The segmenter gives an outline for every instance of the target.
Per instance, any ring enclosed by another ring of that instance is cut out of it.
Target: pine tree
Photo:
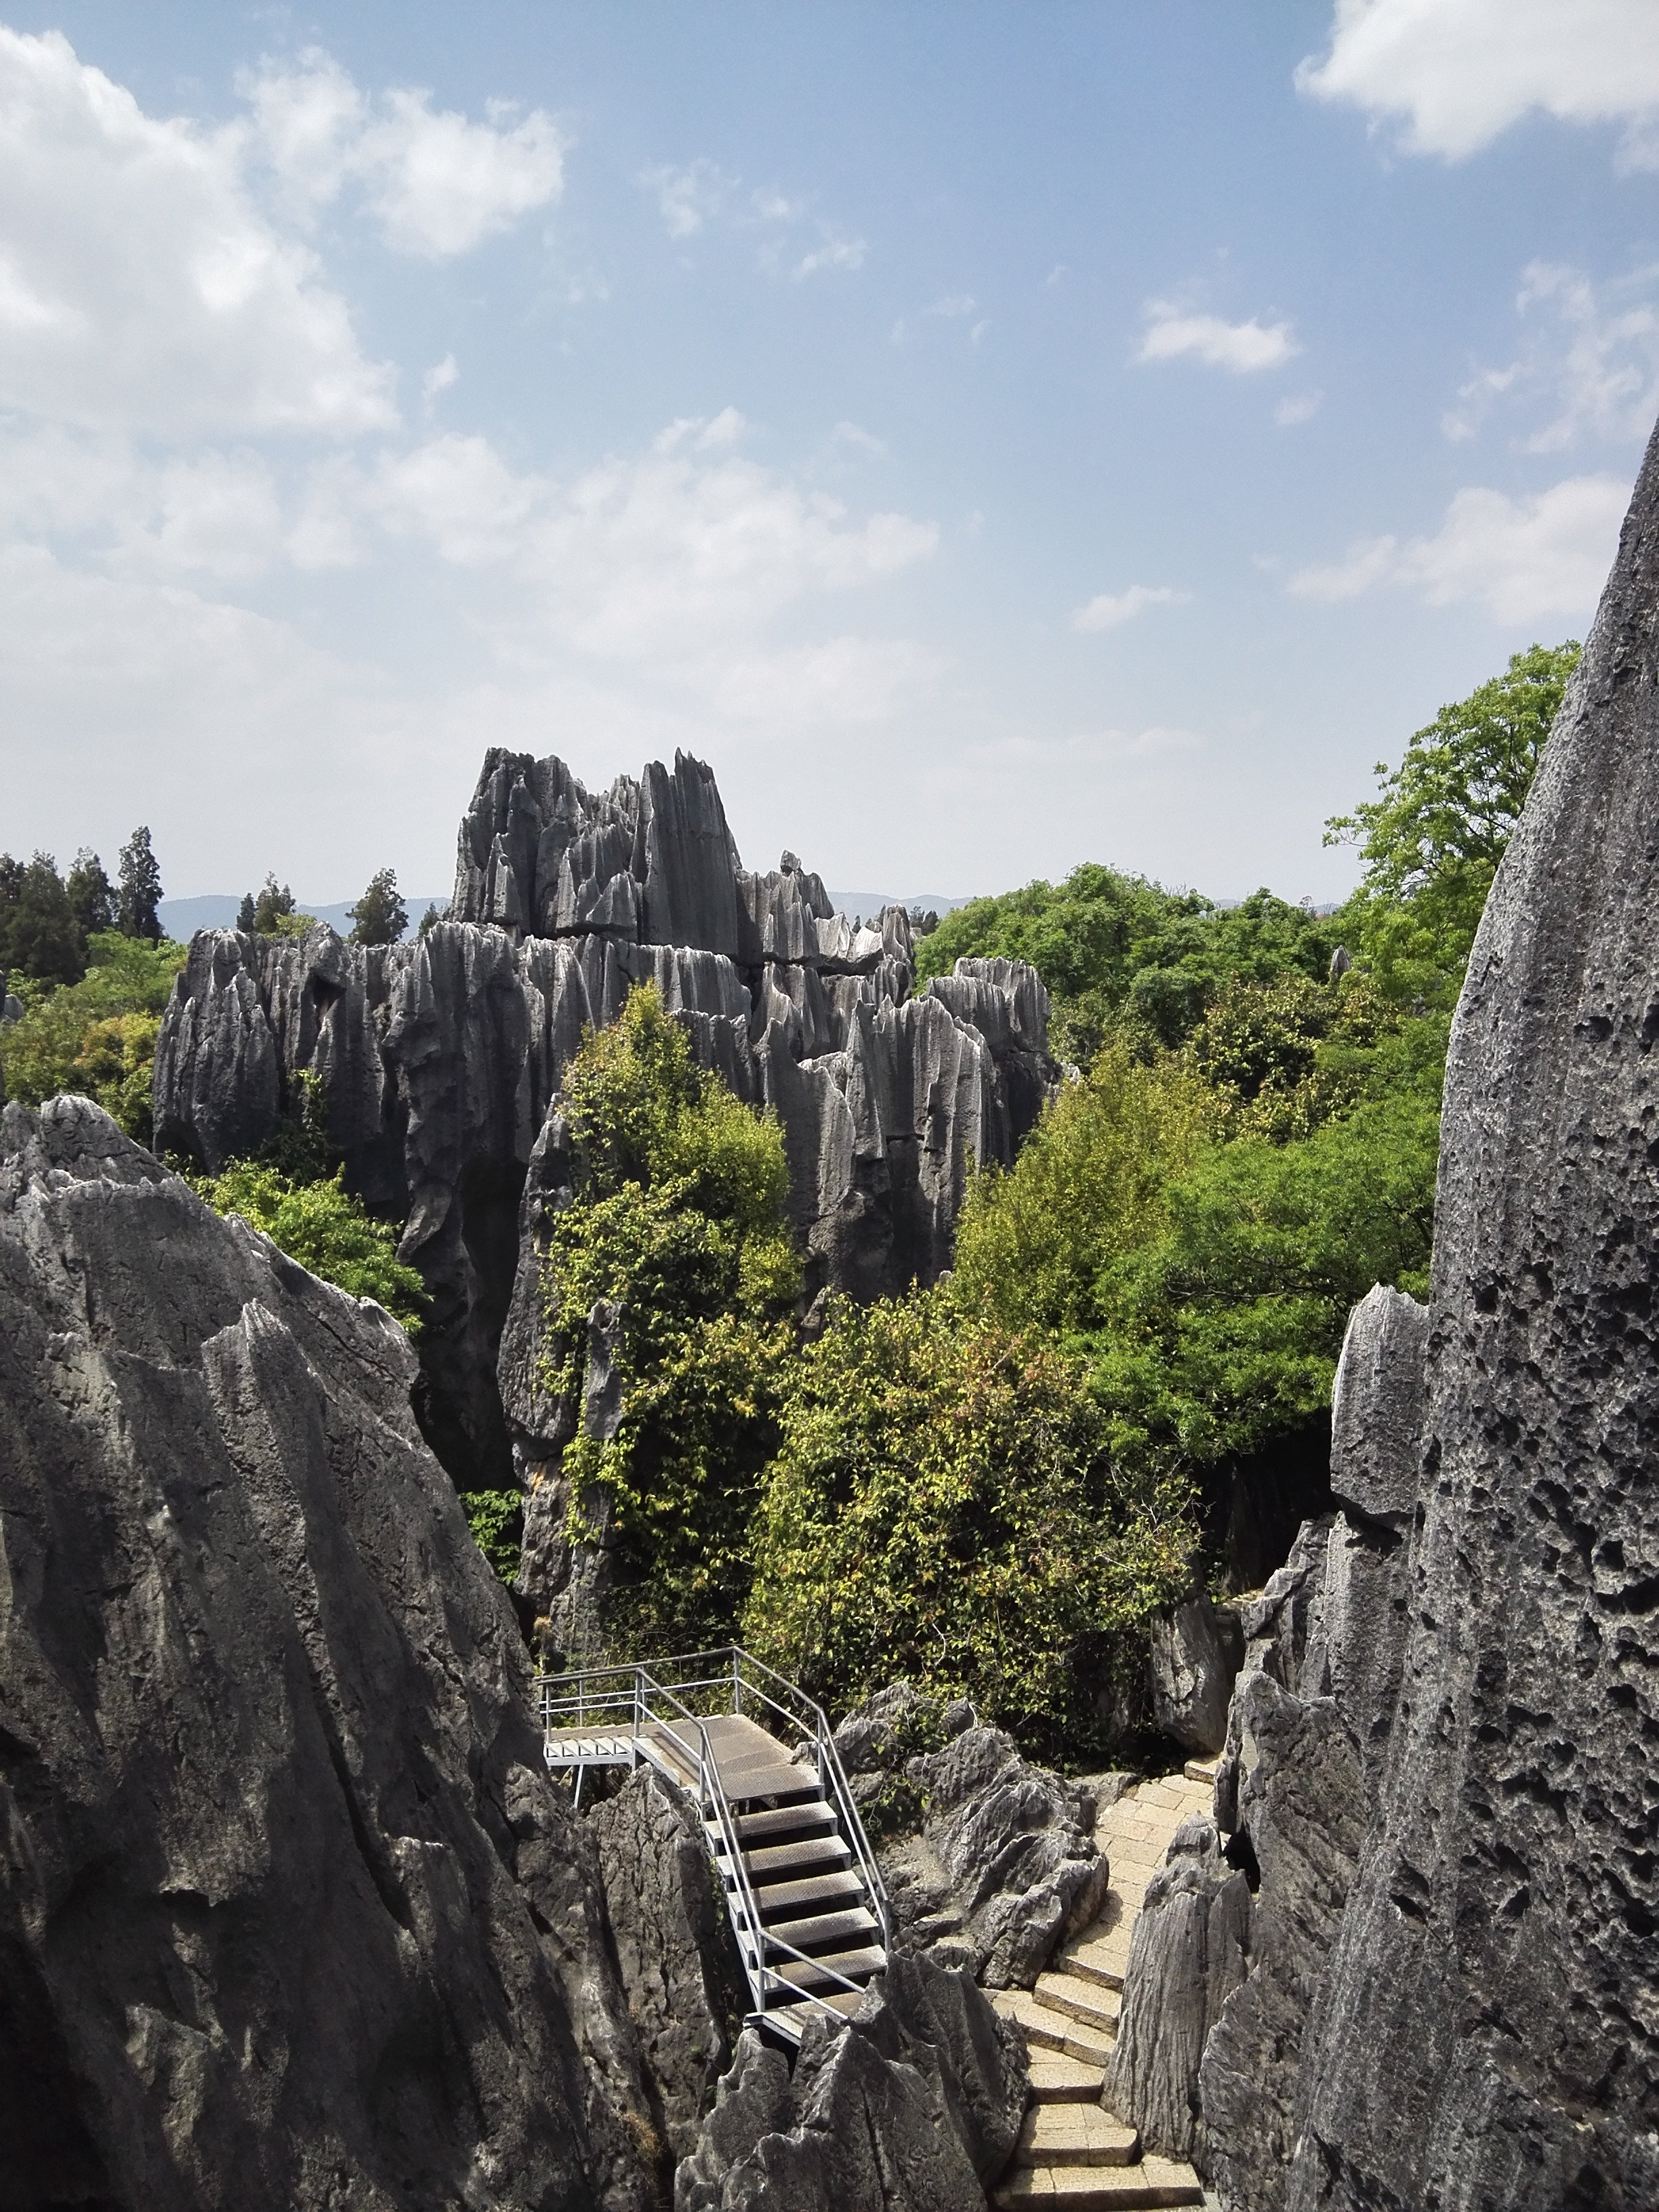
[[[435,903],[430,903],[422,918],[417,933],[419,939],[423,940],[433,928],[445,918]]]
[[[245,892],[241,900],[234,927],[241,933],[252,933],[256,926],[256,908],[252,892]]]
[[[9,953],[11,963],[27,976],[42,981],[72,985],[86,973],[85,946],[52,855],[38,852],[23,872],[16,901],[9,916]]]
[[[287,884],[279,887],[273,874],[268,874],[255,906],[252,923],[252,930],[258,933],[270,935],[278,933],[278,919],[295,912],[295,899],[291,889]]]
[[[84,846],[78,853],[65,886],[70,907],[83,938],[115,928],[117,901],[115,890],[103,867],[100,855]]]
[[[388,867],[376,871],[358,902],[347,910],[354,924],[349,941],[362,946],[399,942],[408,927],[408,913],[398,892],[395,870]]]
[[[151,834],[148,826],[140,826],[120,851],[118,872],[120,887],[117,924],[124,936],[159,943],[161,933],[157,911],[162,891],[161,872],[152,848]]]

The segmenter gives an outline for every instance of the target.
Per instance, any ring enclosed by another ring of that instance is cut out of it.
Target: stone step
[[[1061,2012],[1081,2024],[1085,2028],[1115,2039],[1121,2010],[1119,1993],[1071,1973],[1049,1972],[1038,1976],[1035,1990],[1037,2000],[1051,2010]]]
[[[1183,1771],[1186,1778],[1190,1781],[1213,1786],[1220,1763],[1219,1755],[1207,1759],[1194,1759],[1188,1760]]]
[[[1136,2166],[1095,2168],[1066,2166],[1017,2168],[996,2188],[992,2201],[1000,2212],[1028,2212],[1028,2208],[1049,2207],[1066,2212],[1141,2212],[1139,2209],[1202,2204],[1203,2189],[1191,2166],[1177,2161],[1148,2157]]]
[[[1029,2053],[1029,2080],[1033,2101],[1038,2104],[1099,2103],[1104,2091],[1106,2076],[1103,2067],[1085,2063],[1060,2052],[1037,2046]]]
[[[1112,2063],[1114,2038],[1097,2033],[1066,2014],[1056,2012],[1025,1990],[991,1992],[994,2008],[1023,2028],[1029,2045],[1042,2052],[1064,2054],[1084,2063],[1105,2069]]]
[[[1139,2150],[1138,2130],[1097,2106],[1078,2104],[1039,2106],[1027,2112],[1014,2155],[1018,2163],[1030,2166],[1126,2166],[1135,2159]]]
[[[789,1839],[817,1831],[837,1827],[836,1810],[820,1797],[787,1806],[737,1816],[736,1823],[739,1841],[745,1848]]]
[[[761,1921],[765,1923],[821,1910],[847,1910],[868,1900],[863,1877],[855,1870],[835,1869],[793,1881],[752,1884]]]
[[[1060,1953],[1057,1964],[1058,1969],[1112,1990],[1121,1991],[1131,1944],[1127,1933],[1115,1931],[1111,1935],[1096,1937],[1086,1935]]]
[[[765,1929],[769,1953],[775,1946],[787,1946],[809,1954],[855,1939],[878,1935],[878,1922],[866,1908],[860,1907],[769,1924]]]

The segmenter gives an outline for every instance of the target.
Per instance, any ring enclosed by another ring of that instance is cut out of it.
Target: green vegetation
[[[349,941],[364,946],[398,943],[408,927],[408,912],[398,891],[395,871],[388,867],[376,872],[359,901],[348,910],[353,923]]]
[[[222,1214],[238,1213],[312,1273],[358,1297],[373,1297],[412,1333],[418,1328],[425,1290],[417,1272],[396,1258],[398,1230],[368,1216],[359,1200],[343,1189],[343,1170],[311,1180],[301,1179],[270,1161],[231,1162],[217,1177],[192,1179],[199,1193]]]
[[[839,1302],[826,1332],[799,1357],[784,1399],[781,1449],[768,1479],[755,1536],[756,1576],[744,1623],[746,1639],[839,1710],[898,1675],[974,1700],[981,1713],[1049,1755],[1088,1745],[1099,1733],[1095,1697],[1115,1648],[1184,1587],[1194,1534],[1184,1485],[1146,1468],[1129,1477],[1112,1455],[1085,1366],[1043,1337],[963,1310],[942,1287],[861,1310]]]
[[[161,939],[157,909],[162,895],[162,882],[148,826],[140,826],[119,854],[117,926],[124,936],[155,944]]]
[[[517,1575],[521,1546],[524,1498],[517,1490],[502,1491],[485,1490],[460,1492],[460,1501],[471,1533],[490,1568],[503,1583],[510,1584]]]
[[[80,980],[52,989],[21,981],[26,1014],[0,1034],[9,1096],[32,1107],[60,1092],[79,1092],[94,1098],[129,1134],[147,1146],[151,1140],[151,1078],[161,1015],[186,950],[165,939],[153,945],[106,931],[94,933],[86,943],[87,967]]]
[[[749,1585],[749,1531],[762,1477],[778,1443],[781,1395],[795,1344],[789,1319],[800,1274],[786,1224],[787,1171],[776,1119],[752,1111],[693,1063],[686,1035],[668,1016],[654,988],[633,991],[617,1025],[587,1039],[566,1077],[562,1100],[574,1163],[574,1202],[552,1215],[544,1274],[550,1389],[580,1401],[589,1363],[592,1311],[601,1298],[618,1306],[611,1351],[621,1390],[614,1435],[579,1434],[564,1455],[580,1534],[607,1514],[620,1586],[611,1614],[619,1646],[671,1651],[729,1638]]]
[[[1400,1002],[1447,1007],[1454,1005],[1488,890],[1535,774],[1550,726],[1582,652],[1577,641],[1552,649],[1535,645],[1511,658],[1506,673],[1479,687],[1467,700],[1449,706],[1411,738],[1398,769],[1377,763],[1382,794],[1327,823],[1326,842],[1358,842],[1365,872],[1347,916],[1355,948],[1386,995]]]

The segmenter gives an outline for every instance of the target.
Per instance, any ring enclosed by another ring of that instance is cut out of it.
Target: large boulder
[[[173,2212],[444,2208],[647,2207],[650,2196],[644,2094],[623,1996],[608,1955],[596,1856],[542,1766],[519,1629],[410,1413],[415,1356],[387,1315],[314,1279],[240,1221],[223,1221],[84,1099],[0,1116],[0,2198],[14,2212],[94,2204]]]
[[[1285,2202],[1632,2211],[1659,2202],[1659,1796],[1652,1743],[1659,1737],[1659,1495],[1652,1474],[1659,1393],[1652,1316],[1659,1254],[1659,1188],[1654,1176],[1659,1016],[1659,437],[1645,456],[1607,592],[1485,911],[1454,1028],[1447,1078],[1426,1376],[1424,1461],[1400,1702],[1378,1804],[1305,2052],[1307,2113]]]
[[[1201,1587],[1179,1605],[1153,1618],[1148,1634],[1148,1685],[1153,1718],[1158,1727],[1185,1750],[1207,1756],[1219,1751],[1225,1739],[1231,1692],[1242,1662],[1243,1647],[1237,1613],[1216,1607]]]
[[[969,1976],[899,1954],[845,2027],[826,2018],[809,2026],[791,2079],[782,2061],[747,2031],[739,2043],[736,2063],[698,2143],[676,2175],[675,2212],[971,2212],[1014,2150],[1029,2092],[1024,2038],[998,2015]]]

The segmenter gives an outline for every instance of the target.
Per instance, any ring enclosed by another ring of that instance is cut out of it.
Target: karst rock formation
[[[533,1391],[533,1248],[550,1108],[585,1028],[611,1024],[635,982],[654,981],[697,1052],[743,1098],[777,1109],[789,1158],[793,1224],[805,1258],[808,1297],[827,1286],[866,1298],[933,1279],[945,1267],[970,1165],[1010,1160],[1058,1074],[1047,1050],[1048,994],[1022,963],[966,961],[915,994],[909,920],[897,907],[862,927],[833,911],[820,879],[787,854],[778,870],[758,875],[742,868],[711,770],[684,754],[590,795],[562,762],[492,750],[461,823],[452,915],[413,945],[355,948],[321,925],[298,941],[209,931],[198,935],[164,1018],[154,1078],[156,1143],[212,1169],[259,1149],[296,1103],[302,1073],[321,1079],[330,1144],[343,1159],[348,1188],[406,1224],[401,1254],[422,1273],[432,1306],[420,1343],[422,1428],[462,1488],[505,1486],[548,1443]]]
[[[1249,1645],[1232,1704],[1211,1834],[1186,1839],[1187,1871],[1149,1895],[1125,1996],[1126,2038],[1141,2072],[1119,2087],[1152,2132],[1185,2131],[1229,2212],[1652,2212],[1659,2191],[1659,433],[1646,456],[1598,617],[1486,909],[1455,1023],[1446,1086],[1431,1305],[1379,1289],[1354,1311],[1337,1382],[1331,1484],[1337,1510],[1304,1527],[1289,1560],[1243,1617]],[[1161,2045],[1149,2032],[1161,2004],[1199,2029]]]

